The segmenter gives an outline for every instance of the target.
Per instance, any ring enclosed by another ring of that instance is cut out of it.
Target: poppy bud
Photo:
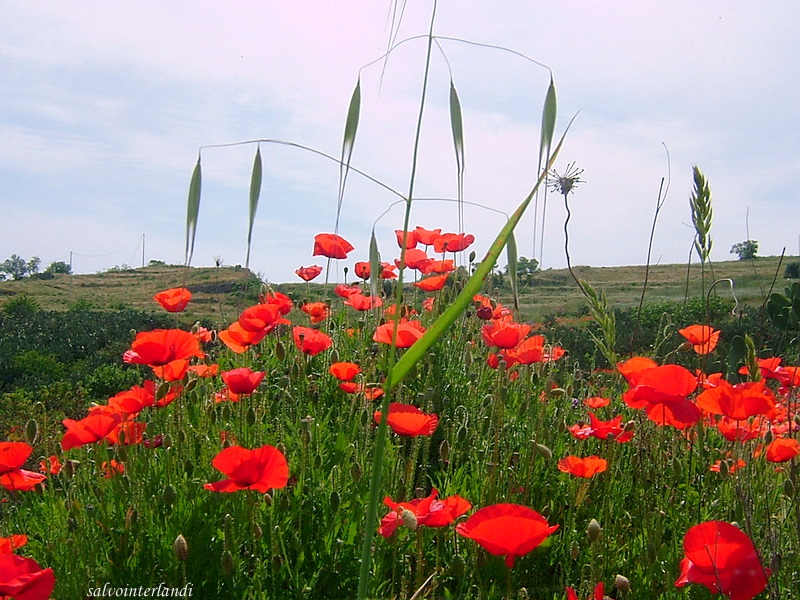
[[[338,510],[340,502],[340,498],[338,493],[335,490],[331,492],[329,499],[329,507],[332,514],[335,514]]]
[[[785,495],[790,499],[794,498],[795,488],[794,484],[792,479],[786,479],[783,485],[783,490]]]
[[[624,576],[617,574],[615,578],[614,585],[616,589],[623,593],[629,593],[631,590],[630,581]]]
[[[177,499],[178,495],[175,486],[169,483],[164,489],[162,493],[162,500],[164,504],[168,506],[172,506]]]
[[[576,543],[578,542],[573,542],[570,549],[571,558],[574,560],[577,560],[580,554],[580,546]]]
[[[222,555],[221,560],[221,564],[223,572],[227,575],[229,575],[233,572],[235,564],[234,563],[234,559],[232,554],[229,550],[225,550]]]
[[[171,437],[168,433],[164,433],[162,441],[162,445],[165,449],[169,449],[172,445],[172,441]]]
[[[359,463],[353,463],[351,470],[351,476],[353,480],[357,482],[361,479],[362,471],[361,467]]]
[[[404,524],[412,531],[416,531],[418,527],[418,523],[416,515],[410,510],[405,509],[400,512],[400,517]]]
[[[727,476],[729,473],[729,467],[727,462],[723,461],[721,461],[719,467],[719,473],[723,476]]]
[[[550,448],[543,444],[536,444],[536,451],[539,455],[548,460],[552,459],[553,452]]]
[[[800,414],[796,413],[793,418],[795,424],[800,425]]]
[[[455,555],[451,560],[449,566],[450,573],[457,579],[463,576],[465,568],[465,563],[463,558],[459,555]]]
[[[764,435],[764,441],[767,445],[773,441],[773,435],[771,430],[768,430]]]
[[[636,421],[631,420],[627,422],[623,428],[625,432],[629,432],[635,430],[636,425]]]
[[[199,379],[194,379],[190,381],[189,381],[187,385],[185,386],[184,391],[186,392],[190,392],[196,387],[198,380]]]
[[[29,419],[26,425],[25,432],[27,441],[30,445],[34,445],[38,438],[39,433],[38,422],[34,419]]]
[[[263,533],[263,531],[261,527],[258,523],[253,523],[251,530],[254,539],[258,540],[262,537]]]
[[[77,468],[81,461],[73,460],[67,460],[64,464],[64,470],[70,478],[74,476]]]
[[[589,523],[587,529],[587,534],[591,542],[596,541],[599,537],[601,533],[601,527],[599,523],[596,519],[592,518]]]
[[[693,345],[690,342],[686,341],[679,346],[678,351],[685,352],[687,352],[693,349]]]
[[[176,556],[180,561],[185,561],[188,556],[188,545],[186,540],[182,534],[179,534],[176,538],[173,544],[173,549]]]
[[[450,446],[447,440],[443,440],[439,447],[440,458],[443,463],[448,462]]]
[[[520,600],[529,600],[529,595],[527,589],[523,587],[518,590],[517,597]]]

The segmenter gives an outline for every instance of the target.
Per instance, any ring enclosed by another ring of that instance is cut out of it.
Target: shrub
[[[793,279],[800,279],[800,262],[795,261],[787,264],[784,271],[784,278]]]

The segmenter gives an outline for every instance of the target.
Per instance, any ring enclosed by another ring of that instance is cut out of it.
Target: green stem
[[[377,522],[377,508],[380,495],[382,469],[387,433],[388,412],[390,403],[391,391],[387,389],[382,402],[382,418],[377,430],[365,523],[364,539],[362,547],[357,599],[362,600],[366,598],[370,578],[372,554],[372,543]],[[429,33],[424,76],[413,151],[409,190],[406,200],[406,206],[403,231],[407,232],[409,227],[411,207],[413,197],[423,114],[428,83],[433,43],[433,29],[436,11],[436,1],[434,1]],[[396,341],[402,302],[403,274],[405,263],[405,243],[401,250],[400,263],[395,298],[394,329],[390,348],[387,372],[391,373],[396,360]]]

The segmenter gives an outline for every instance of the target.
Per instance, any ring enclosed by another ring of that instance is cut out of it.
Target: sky
[[[330,280],[343,281],[342,268],[366,259],[373,227],[384,261],[399,255],[393,232],[403,224],[404,206],[396,200],[408,194],[433,2],[419,0],[396,6],[387,0],[193,2],[2,2],[4,18],[0,22],[0,155],[1,261],[12,254],[40,257],[42,268],[55,261],[71,262],[76,274],[158,261],[184,263],[187,194],[192,171],[200,155],[203,179],[192,266],[245,265],[250,176],[257,145],[213,146],[253,140],[281,140],[339,157],[350,96],[359,80],[363,99],[351,165],[384,185],[350,172],[338,231],[356,247],[347,259],[331,265]],[[731,245],[749,239],[758,241],[759,255],[799,254],[800,229],[795,185],[800,174],[800,79],[793,74],[800,58],[796,35],[800,12],[795,0],[769,2],[531,1],[439,0],[433,21],[434,45],[422,121],[410,225],[457,232],[457,173],[449,113],[450,78],[460,97],[464,130],[464,230],[477,238],[472,248],[480,260],[504,223],[536,183],[542,105],[552,73],[558,97],[557,137],[575,117],[554,168],[561,174],[572,164],[584,172],[569,199],[569,251],[573,265],[607,266],[644,264],[661,183],[667,191],[657,220],[651,263],[687,263],[694,236],[689,205],[694,164],[702,170],[713,192],[712,261],[732,260]],[[270,283],[299,281],[294,269],[327,261],[312,255],[314,234],[335,230],[339,164],[300,147],[262,141],[263,183],[253,234],[250,268]],[[565,267],[564,198],[551,193],[532,205],[515,232],[519,255],[536,258],[544,269]],[[397,44],[383,61],[391,39]]]

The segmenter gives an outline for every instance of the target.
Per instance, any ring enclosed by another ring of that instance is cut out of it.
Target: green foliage
[[[784,271],[784,278],[791,279],[800,279],[800,262],[794,261],[787,264]]]
[[[6,259],[0,266],[0,280],[10,276],[14,280],[20,280],[26,276],[38,273],[40,262],[39,257],[34,256],[27,262],[21,257],[13,253],[10,258]]]
[[[24,318],[29,317],[41,309],[38,301],[33,297],[26,294],[21,294],[11,298],[2,304],[2,310],[3,313],[11,317]]]
[[[758,245],[758,241],[752,240],[747,240],[734,244],[731,248],[730,253],[737,255],[739,260],[748,260],[757,258]]]
[[[72,274],[72,269],[70,265],[62,261],[54,261],[48,265],[44,271],[44,273],[49,274]]]

